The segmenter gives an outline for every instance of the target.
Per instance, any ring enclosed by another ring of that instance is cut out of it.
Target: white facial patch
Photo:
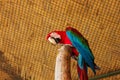
[[[49,35],[52,37],[61,39],[61,36],[55,32],[54,32]]]

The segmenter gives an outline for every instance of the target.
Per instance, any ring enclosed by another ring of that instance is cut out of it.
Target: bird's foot
[[[95,70],[100,70],[101,68],[100,67],[96,65],[95,68]]]

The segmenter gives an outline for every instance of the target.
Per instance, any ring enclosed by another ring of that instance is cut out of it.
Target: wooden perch
[[[55,80],[71,80],[71,76],[70,67],[71,57],[70,59],[70,54],[72,51],[70,47],[71,46],[66,45],[64,46],[62,46],[59,50],[59,54],[57,56],[56,60],[55,73]]]

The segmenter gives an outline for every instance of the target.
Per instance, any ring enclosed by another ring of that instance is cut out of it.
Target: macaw
[[[47,40],[51,42],[51,43],[55,45],[55,44],[68,45],[72,47],[72,52],[71,57],[72,55],[75,59],[76,61],[77,59],[77,67],[78,75],[80,79],[81,80],[88,80],[87,68],[90,67],[94,73],[95,75],[96,73],[96,69],[100,70],[98,69],[101,69],[94,63],[94,59],[95,59],[89,46],[88,42],[82,35],[79,31],[74,28],[70,27],[67,27],[65,31],[54,31],[50,32],[47,36]]]

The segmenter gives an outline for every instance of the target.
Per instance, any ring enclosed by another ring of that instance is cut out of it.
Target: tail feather
[[[84,63],[84,68],[82,69],[78,66],[80,65],[77,65],[78,75],[80,79],[81,80],[88,80],[87,69],[87,67]]]

